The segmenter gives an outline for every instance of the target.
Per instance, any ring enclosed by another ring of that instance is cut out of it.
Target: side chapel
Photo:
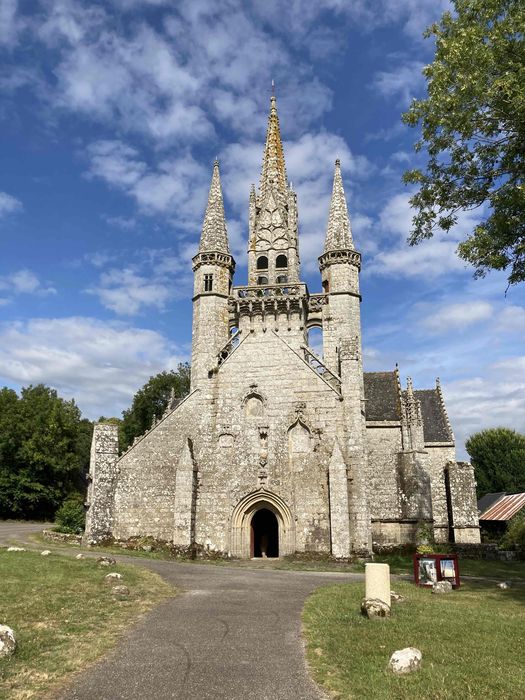
[[[370,554],[373,542],[384,544],[412,542],[421,522],[432,527],[436,542],[479,543],[474,474],[470,464],[456,461],[455,442],[438,379],[432,389],[415,390],[410,379],[403,389],[398,370],[364,373],[362,363],[359,277],[362,257],[354,246],[339,161],[336,162],[324,247],[319,259],[322,293],[311,293],[301,280],[297,196],[287,179],[276,101],[272,95],[259,189],[251,188],[249,202],[248,285],[234,286],[235,263],[229,248],[218,162],[215,161],[199,248],[193,260],[194,277],[191,390],[183,400],[171,402],[164,415],[119,458],[117,426],[97,423],[93,437],[85,541],[95,543],[111,537],[122,541],[134,536],[150,536],[186,548],[196,544],[237,557],[279,556],[304,551],[327,552],[338,558]],[[322,357],[308,345],[308,331],[322,328]]]

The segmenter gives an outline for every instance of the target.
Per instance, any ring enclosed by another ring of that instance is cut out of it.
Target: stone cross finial
[[[354,249],[352,237],[350,221],[342,179],[339,158],[335,162],[335,167],[331,200],[325,242],[325,252],[337,250]]]
[[[229,254],[229,250],[224,207],[218,160],[216,158],[213,168],[213,172],[206,211],[203,224],[199,250],[199,252],[207,252],[214,251]]]

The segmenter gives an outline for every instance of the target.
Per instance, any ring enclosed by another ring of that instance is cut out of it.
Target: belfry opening
[[[251,522],[251,557],[260,558],[275,558],[279,556],[279,527],[277,517],[272,511],[267,508],[260,508],[253,514]]]

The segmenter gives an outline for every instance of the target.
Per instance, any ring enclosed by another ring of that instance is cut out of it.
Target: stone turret
[[[209,372],[217,364],[217,355],[223,346],[228,342],[229,334],[228,298],[231,293],[235,263],[229,249],[220,174],[218,161],[215,161],[198,253],[193,259],[194,283],[193,310],[191,386],[193,390],[206,381]]]
[[[342,338],[356,340],[360,347],[361,339],[359,275],[361,255],[355,250],[352,238],[350,222],[340,168],[340,161],[336,159],[332,193],[325,242],[324,253],[319,258],[323,289],[328,296],[327,301],[323,308],[323,351],[325,363],[333,371],[338,372],[338,351]]]
[[[248,261],[248,275],[249,285],[264,286],[299,282],[300,268],[298,245],[297,199],[295,193],[288,183],[275,96],[272,95],[258,196],[253,187],[250,196],[249,240]]]

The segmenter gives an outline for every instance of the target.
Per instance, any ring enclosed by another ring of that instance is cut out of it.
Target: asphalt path
[[[60,700],[161,700],[174,698],[188,700],[222,699],[235,700],[317,700],[324,696],[310,678],[306,666],[301,631],[300,615],[306,597],[320,585],[362,579],[363,575],[252,569],[216,565],[190,564],[118,557],[123,560],[156,572],[183,591],[181,595],[162,603],[128,630],[113,652],[78,676],[68,688],[59,695]],[[5,528],[9,528],[9,539],[22,539],[39,527],[20,526],[25,530],[16,532],[16,525],[0,524],[0,541],[7,541]]]

